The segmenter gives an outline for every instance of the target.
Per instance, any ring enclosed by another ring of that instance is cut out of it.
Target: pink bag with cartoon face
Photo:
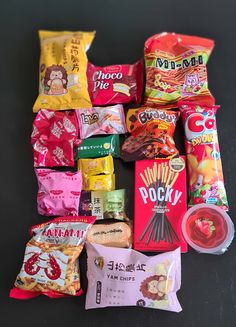
[[[37,198],[38,209],[38,213],[42,215],[49,216],[67,216],[71,215],[75,216],[78,215],[78,211],[81,191],[82,185],[82,176],[80,171],[76,172],[61,172],[49,169],[34,169],[38,180],[38,186],[39,186]]]
[[[107,247],[100,245],[87,243],[86,246],[88,258],[88,268],[87,272],[88,284],[86,299],[86,309],[107,307],[112,306],[140,306],[150,308],[179,312],[182,310],[176,295],[176,292],[180,289],[181,281],[180,248],[173,251],[150,257],[136,251],[129,249]]]

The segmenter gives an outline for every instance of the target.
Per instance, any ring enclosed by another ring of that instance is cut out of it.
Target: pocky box
[[[134,224],[134,249],[142,251],[166,251],[173,250],[180,246],[182,252],[187,252],[187,244],[184,239],[182,234],[181,225],[183,217],[187,209],[186,188],[186,171],[185,156],[178,157],[180,158],[137,161],[135,167],[135,201]]]
[[[191,206],[202,203],[211,204],[215,204],[225,210],[228,210],[228,203],[225,189],[220,151],[216,123],[216,113],[220,106],[212,106],[201,104],[196,104],[192,102],[183,101],[178,103],[184,125],[185,133],[185,144],[187,157],[188,173],[188,188],[190,200],[188,205]]]

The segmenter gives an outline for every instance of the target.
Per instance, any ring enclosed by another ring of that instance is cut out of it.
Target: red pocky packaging
[[[62,112],[44,109],[41,109],[37,114],[33,124],[33,129],[31,137],[31,143],[33,147],[34,155],[34,166],[39,167],[74,166],[74,156],[73,149],[77,139],[79,130],[75,111],[64,111]]]
[[[143,61],[139,60],[134,64],[130,64],[114,65],[102,67],[95,66],[89,62],[87,68],[88,88],[91,100],[93,105],[104,105],[129,103],[131,102],[136,103],[140,103],[142,94],[143,82]]]
[[[181,252],[187,252],[187,244],[182,233],[181,226],[183,217],[187,209],[186,186],[186,163],[185,156],[181,156],[177,158],[167,159],[147,160],[137,161],[135,167],[135,201],[134,224],[134,249],[142,251],[171,251],[181,246]]]

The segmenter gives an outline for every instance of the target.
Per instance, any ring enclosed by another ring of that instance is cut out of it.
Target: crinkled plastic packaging
[[[10,297],[20,299],[28,299],[33,298],[42,294],[52,298],[57,298],[70,295],[75,296],[80,296],[83,292],[80,285],[80,276],[78,262],[78,258],[83,248],[86,235],[94,222],[95,217],[63,217],[61,218],[56,218],[52,220],[32,227],[30,231],[31,238],[27,244],[26,247],[23,265],[15,281],[15,286],[10,292]]]
[[[100,137],[96,137],[85,139],[82,142],[77,148],[75,159],[77,160],[80,158],[91,158],[102,157],[107,155],[111,155],[114,157],[119,157],[120,155],[120,148],[119,135],[115,134],[113,135],[104,136]]]
[[[88,159],[79,159],[78,164],[78,168],[82,173],[82,174],[90,176],[94,175],[105,174],[111,174],[114,172],[114,168],[113,157],[109,155],[109,156],[104,157],[100,158]]]
[[[71,215],[75,216],[78,215],[78,211],[82,186],[82,175],[80,171],[76,172],[61,172],[49,169],[34,169],[38,180],[38,192],[37,197],[38,213],[42,215],[49,216],[54,216],[58,215],[65,216]]]
[[[119,189],[112,191],[82,191],[80,199],[79,214],[85,216],[96,216],[96,220],[103,219],[109,219],[128,220],[127,209],[127,193],[125,189]]]
[[[160,309],[169,311],[180,312],[182,309],[177,298],[176,293],[180,288],[181,284],[181,272],[180,249],[150,257],[130,249],[126,249],[111,247],[107,247],[96,244],[86,244],[88,258],[87,262],[88,268],[87,272],[88,282],[88,287],[86,297],[86,309],[99,308],[113,306],[138,306],[147,308]]]
[[[170,158],[178,155],[178,151],[175,146],[173,135],[176,127],[176,123],[179,117],[179,112],[164,109],[160,109],[149,107],[141,107],[134,109],[129,109],[126,117],[126,121],[128,130],[131,134],[123,143],[121,149],[121,158],[125,161],[134,161],[144,159],[166,158]]]
[[[185,135],[185,145],[187,157],[188,174],[189,207],[201,203],[214,204],[225,210],[228,210],[228,203],[225,189],[220,151],[216,122],[216,113],[219,107],[183,101],[178,103],[184,125]]]
[[[116,223],[97,224],[92,227],[87,235],[86,241],[90,243],[94,243],[106,246],[114,247],[129,248],[132,246],[132,232],[131,225],[127,223],[123,222],[114,222]]]
[[[87,77],[86,73],[87,65],[87,57],[86,53],[89,49],[95,35],[95,32],[76,32],[64,31],[60,32],[52,31],[39,31],[41,50],[39,73],[39,95],[33,107],[33,111],[36,112],[40,109],[65,110],[86,107],[91,107],[91,103],[87,87]]]
[[[88,84],[88,88],[91,100],[93,105],[99,106],[134,102],[135,103],[140,103],[142,94],[143,82],[143,60],[139,60],[133,65],[128,64],[107,66],[103,67],[94,66],[93,64],[89,63],[87,69]]]
[[[42,109],[37,114],[33,124],[33,129],[31,137],[31,143],[33,147],[34,157],[34,167],[44,167],[67,166],[74,166],[74,157],[73,148],[78,136],[78,124],[75,112],[71,111],[55,112],[51,110]]]
[[[115,174],[109,174],[105,175],[98,175],[90,176],[84,175],[83,178],[83,190],[92,191],[111,191],[115,189]]]
[[[124,110],[122,104],[112,106],[108,107],[95,107],[86,109],[86,108],[81,109],[76,111],[79,123],[80,133],[80,138],[83,139],[87,138],[93,135],[118,134],[123,134],[127,132],[125,121]]]
[[[150,37],[146,41],[144,51],[145,56],[146,76],[145,101],[146,105],[151,106],[160,106],[168,104],[176,104],[177,101],[184,99],[189,99],[192,101],[199,101],[214,104],[215,101],[208,88],[208,82],[206,65],[214,46],[214,41],[206,38],[170,33],[161,33]]]

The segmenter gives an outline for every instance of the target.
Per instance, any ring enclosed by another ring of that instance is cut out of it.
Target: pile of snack
[[[34,120],[31,141],[33,147],[35,172],[38,182],[37,206],[39,215],[54,217],[50,220],[31,227],[22,267],[15,281],[15,286],[10,293],[12,298],[27,299],[43,294],[53,298],[83,294],[80,283],[79,257],[85,243],[88,257],[87,273],[88,285],[86,300],[86,309],[110,306],[139,306],[179,312],[181,307],[176,296],[181,284],[181,252],[187,252],[189,244],[200,253],[224,254],[234,237],[234,226],[227,213],[228,205],[224,183],[216,123],[216,113],[219,107],[208,89],[206,64],[214,45],[213,41],[205,38],[167,33],[156,34],[147,40],[144,46],[146,78],[145,93],[142,101],[143,83],[143,59],[131,64],[97,67],[87,61],[87,52],[95,36],[95,32],[60,32],[40,31],[41,52],[39,76],[39,95],[33,107],[36,116]],[[135,162],[134,220],[127,211],[128,193],[126,189],[116,189],[115,181],[121,173],[114,170],[114,161],[119,157],[126,162]],[[177,122],[180,116],[184,124],[186,156],[180,155],[173,139]],[[164,252],[153,256],[147,256],[139,252]],[[120,134],[125,134],[124,139],[120,148]],[[188,187],[189,207],[187,211],[187,196],[186,183]]]

